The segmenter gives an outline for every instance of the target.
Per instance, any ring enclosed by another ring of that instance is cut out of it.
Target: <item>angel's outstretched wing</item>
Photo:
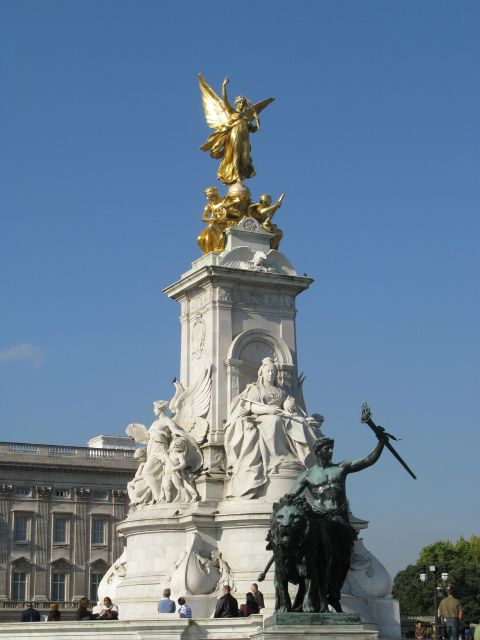
[[[228,124],[229,120],[229,111],[223,100],[219,97],[207,82],[203,74],[199,74],[199,83],[202,99],[203,108],[208,126],[213,129],[218,129]]]
[[[183,429],[194,436],[197,441],[202,442],[208,429],[208,422],[203,418],[208,412],[210,406],[211,394],[211,367],[206,367],[199,375],[194,383],[190,386],[178,396],[175,405],[171,408],[174,413],[174,421]]]
[[[175,393],[169,403],[169,409],[174,412],[177,401],[179,397],[185,390],[182,384],[175,379],[174,378],[173,383],[175,387]]]
[[[127,426],[126,431],[127,435],[132,438],[138,443],[146,444],[148,442],[149,436],[147,428],[143,424],[137,423],[132,423]]]
[[[284,254],[279,251],[272,249],[268,251],[266,265],[274,271],[278,273],[283,273],[289,275],[297,275],[297,273],[293,266],[289,261]]]
[[[254,256],[254,251],[248,247],[242,246],[234,249],[221,259],[219,263],[221,266],[225,266],[231,268],[246,269],[251,268],[251,264]]]
[[[274,101],[276,99],[273,97],[271,97],[264,100],[253,105],[254,111],[258,114],[266,107]]]

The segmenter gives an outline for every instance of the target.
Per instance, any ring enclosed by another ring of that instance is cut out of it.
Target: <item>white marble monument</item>
[[[211,616],[223,585],[228,583],[241,601],[271,557],[264,542],[274,501],[288,492],[299,473],[312,463],[312,445],[319,431],[320,415],[311,416],[306,408],[297,369],[295,297],[308,288],[313,280],[299,275],[282,252],[270,249],[271,236],[252,218],[246,217],[226,231],[225,250],[202,255],[182,277],[164,291],[180,305],[181,335],[180,382],[176,382],[172,400],[154,402],[155,420],[149,429],[139,424],[129,425],[126,432],[147,447],[138,450],[139,470],[128,486],[131,506],[127,519],[118,526],[118,533],[125,538],[126,552],[117,564],[120,569],[106,576],[98,594],[115,598],[123,620],[146,620],[156,616],[156,607],[164,588],[169,587],[174,597],[186,596],[196,618]],[[342,603],[346,611],[358,612],[369,628],[388,638],[400,635],[398,604],[391,597],[391,580],[382,564],[364,547],[360,537],[355,543],[352,567],[343,589]],[[273,572],[261,585],[268,611],[273,611]],[[354,518],[352,524],[358,530],[365,529],[368,523]]]
[[[309,287],[313,279],[299,274],[279,248],[284,232],[272,221],[285,200],[282,193],[275,202],[265,193],[254,203],[244,181],[255,176],[249,137],[260,129],[259,113],[274,101],[272,97],[255,104],[241,95],[229,104],[226,78],[219,97],[200,74],[200,90],[207,123],[214,131],[201,148],[220,162],[216,177],[228,187],[223,197],[215,186],[207,188],[202,220],[206,225],[197,238],[202,254],[182,276],[165,290],[166,295],[180,304],[181,342],[179,376],[172,400],[155,400],[153,425],[130,424],[126,432],[139,443],[147,445],[136,452],[140,467],[128,486],[130,515],[118,526],[118,533],[125,538],[126,551],[103,580],[98,594],[116,599],[123,620],[146,620],[156,615],[156,608],[165,588],[170,588],[174,597],[186,596],[195,618],[211,616],[223,586],[228,584],[241,600],[270,560],[265,541],[274,502],[287,493],[300,473],[314,462],[313,445],[324,418],[307,410],[297,366],[296,297]],[[369,628],[391,638],[400,634],[398,605],[390,597],[391,580],[383,566],[364,547],[360,537],[355,542],[352,565],[342,593],[345,610],[359,613]],[[273,575],[270,571],[262,585],[267,612],[274,609]],[[357,530],[367,527],[367,523],[351,517]]]

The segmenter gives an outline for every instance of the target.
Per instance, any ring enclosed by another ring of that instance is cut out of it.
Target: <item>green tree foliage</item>
[[[438,541],[426,546],[421,550],[416,564],[410,565],[396,575],[394,582],[393,595],[399,600],[401,613],[412,615],[433,615],[433,577],[428,571],[428,565],[435,565],[437,569],[437,577],[441,585],[440,575],[442,571],[446,571],[450,574],[448,584],[454,587],[456,597],[461,600],[465,611],[465,619],[470,622],[480,622],[480,536],[472,536],[469,540],[461,539],[455,543],[448,541]],[[419,578],[419,574],[424,572],[428,574],[427,583],[422,583]],[[438,592],[439,601],[445,595],[444,590]]]

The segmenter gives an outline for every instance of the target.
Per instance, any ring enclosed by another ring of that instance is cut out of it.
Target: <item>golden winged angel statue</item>
[[[274,100],[273,96],[255,104],[243,96],[235,97],[235,109],[230,105],[227,95],[227,87],[229,79],[225,78],[222,85],[222,98],[220,98],[206,81],[203,75],[199,73],[199,83],[206,120],[209,127],[215,130],[200,148],[204,151],[209,151],[212,158],[222,159],[216,175],[226,186],[256,176],[250,153],[249,134],[258,131],[260,127],[259,113]]]

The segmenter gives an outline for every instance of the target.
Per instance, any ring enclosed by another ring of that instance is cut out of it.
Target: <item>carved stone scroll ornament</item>
[[[222,287],[218,287],[217,290],[217,299],[218,301],[227,302],[231,302],[232,300],[232,291],[229,289]]]
[[[209,543],[197,532],[186,550],[182,551],[171,567],[163,583],[163,588],[169,587],[175,594],[188,595],[206,595],[220,590],[225,585],[229,585],[234,592],[236,590],[232,572],[228,563],[223,557],[221,552]]]
[[[127,573],[127,549],[125,548],[122,553],[104,575],[99,585],[97,592],[97,597],[99,602],[103,601],[103,598],[107,596],[115,601],[116,594],[118,587],[123,581]]]

